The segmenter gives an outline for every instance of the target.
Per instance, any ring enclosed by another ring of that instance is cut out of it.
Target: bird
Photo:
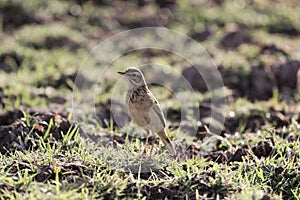
[[[118,74],[122,75],[126,79],[128,83],[128,90],[126,94],[126,105],[128,113],[134,123],[143,128],[146,132],[146,141],[144,147],[144,152],[146,155],[146,149],[148,142],[149,135],[153,136],[151,149],[150,152],[150,157],[152,152],[156,138],[154,133],[157,133],[160,137],[165,146],[168,150],[171,155],[177,154],[173,145],[168,137],[166,133],[166,123],[165,118],[163,112],[159,103],[153,94],[149,89],[147,85],[142,71],[137,68],[133,67],[129,67],[124,71],[119,71]]]

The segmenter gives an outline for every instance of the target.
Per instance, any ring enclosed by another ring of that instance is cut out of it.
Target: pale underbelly
[[[128,111],[129,111],[129,114],[134,123],[135,123],[146,130],[148,129],[149,130],[153,133],[155,133],[165,128],[159,117],[152,108],[148,111],[142,111],[141,108],[135,108],[131,107]]]
[[[142,111],[139,109],[130,107],[132,108],[130,109],[129,110],[129,114],[132,120],[138,125],[144,128],[146,128],[150,123],[150,119],[147,111]]]

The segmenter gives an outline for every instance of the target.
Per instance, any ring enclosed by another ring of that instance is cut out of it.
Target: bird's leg
[[[147,132],[146,141],[144,147],[143,153],[146,154],[147,153],[146,149],[148,144],[149,132],[149,130],[145,131]]]
[[[152,143],[150,153],[150,157],[151,157],[154,146],[156,139],[155,135],[153,135],[152,139]]]

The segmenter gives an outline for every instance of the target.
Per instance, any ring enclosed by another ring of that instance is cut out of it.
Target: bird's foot
[[[143,150],[142,154],[144,155],[148,154],[147,153],[146,145]]]

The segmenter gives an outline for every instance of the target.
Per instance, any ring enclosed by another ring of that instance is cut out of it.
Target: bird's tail
[[[164,144],[168,150],[172,155],[175,155],[176,153],[175,149],[170,140],[167,136],[164,129],[162,129],[162,130],[158,132],[158,134],[162,140]]]

